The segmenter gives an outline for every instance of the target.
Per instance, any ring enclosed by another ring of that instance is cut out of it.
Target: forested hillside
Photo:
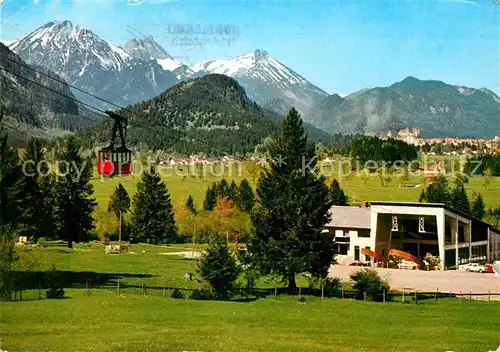
[[[233,154],[250,152],[267,136],[275,137],[280,130],[279,123],[283,117],[272,112],[264,110],[248,98],[244,90],[233,78],[218,74],[212,74],[178,84],[157,97],[120,110],[119,113],[129,119],[129,127],[127,131],[127,142],[132,146],[141,145],[151,149],[158,149],[180,153]],[[85,140],[92,143],[104,143],[108,140],[111,123],[107,122],[96,126],[84,134]],[[329,135],[312,127],[314,138],[328,139]]]
[[[36,127],[53,128],[61,128],[71,130],[76,130],[82,127],[81,120],[77,117],[78,111],[78,105],[70,98],[74,98],[67,84],[61,82],[61,78],[51,71],[38,67],[29,66],[18,56],[0,42],[0,79],[1,93],[0,102],[3,108],[5,116]],[[70,97],[65,99],[64,95]]]

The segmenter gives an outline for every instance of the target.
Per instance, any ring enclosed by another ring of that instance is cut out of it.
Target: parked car
[[[487,271],[487,268],[483,265],[481,265],[476,263],[472,263],[467,265],[465,270],[469,272],[477,272],[482,273]]]
[[[493,266],[493,264],[485,264],[485,270],[486,268],[485,272],[490,273],[494,273]]]

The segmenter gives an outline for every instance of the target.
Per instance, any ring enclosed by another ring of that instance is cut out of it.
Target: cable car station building
[[[494,228],[485,222],[453,209],[443,204],[432,203],[374,202],[364,203],[361,207],[349,206],[335,206],[330,209],[330,221],[324,228],[333,238],[339,258],[363,262],[372,262],[386,261],[389,255],[395,253],[402,253],[415,261],[422,261],[427,253],[440,257],[441,270],[454,269],[463,264],[478,262],[491,262],[500,259],[500,230]]]

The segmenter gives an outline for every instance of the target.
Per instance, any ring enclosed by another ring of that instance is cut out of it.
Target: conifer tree
[[[218,184],[217,182],[216,191],[216,197],[224,197],[229,198],[229,185],[226,179],[222,179]]]
[[[54,218],[55,214],[54,193],[54,184],[50,172],[48,164],[45,159],[45,154],[40,140],[30,138],[27,145],[21,160],[23,170],[24,184],[24,192],[25,198],[23,204],[23,223],[25,227],[24,232],[29,236],[34,236],[35,239],[42,237],[53,237],[55,234],[55,223]]]
[[[250,212],[253,208],[255,201],[255,195],[253,190],[251,186],[247,180],[243,179],[240,183],[238,190],[237,205],[240,210],[244,212]]]
[[[134,197],[132,219],[133,238],[137,241],[155,244],[174,242],[177,236],[177,227],[175,222],[172,204],[166,185],[161,179],[158,173],[152,167],[149,172],[145,172],[137,185],[137,191]]]
[[[451,190],[450,195],[449,205],[455,209],[463,212],[469,215],[470,211],[470,204],[467,193],[461,180],[460,179],[456,179],[454,188]]]
[[[282,135],[270,147],[269,153],[272,159],[270,167],[260,178],[257,191],[258,205],[254,210],[251,217],[254,230],[249,250],[255,263],[263,274],[277,274],[291,289],[296,287],[295,274],[308,272],[315,277],[325,278],[333,258],[334,251],[332,241],[322,234],[322,228],[327,221],[330,203],[324,177],[317,175],[315,149],[314,145],[308,144],[301,117],[293,107],[283,121]]]
[[[439,175],[426,189],[422,191],[419,198],[420,202],[435,203],[439,203],[450,204],[450,193],[448,187],[448,181],[444,175]]]
[[[216,235],[211,237],[205,254],[198,263],[197,270],[203,279],[209,283],[218,298],[225,299],[229,298],[233,289],[236,280],[240,271],[237,264],[230,251],[226,242],[222,237]]]
[[[191,195],[189,195],[187,200],[186,203],[186,207],[192,214],[196,216],[197,214],[197,210],[195,206],[194,201]]]
[[[332,205],[343,206],[349,205],[348,204],[348,197],[347,197],[336,179],[334,179],[330,187],[329,192],[329,197]]]
[[[2,111],[0,111],[0,228],[1,232],[4,226],[8,226],[17,227],[21,219],[22,211],[22,206],[24,198],[23,189],[24,187],[21,167],[19,164],[19,158],[15,149],[8,146],[8,134],[1,123],[2,119]],[[9,230],[9,233],[15,230]]]
[[[12,296],[12,292],[14,288],[14,264],[18,258],[14,246],[14,239],[17,233],[17,224],[21,218],[22,182],[22,175],[18,156],[16,151],[8,146],[8,134],[4,129],[2,123],[2,108],[0,105],[0,300],[10,300]]]
[[[227,194],[227,198],[232,201],[235,202],[237,201],[238,193],[238,187],[235,182],[234,179],[230,184],[228,188]]]
[[[203,206],[204,210],[211,211],[215,207],[217,198],[217,187],[216,183],[213,183],[212,186],[207,189]]]
[[[108,205],[108,212],[114,212],[119,219],[119,242],[121,242],[122,235],[122,231],[123,215],[129,211],[131,205],[131,201],[128,193],[121,183],[119,183],[110,198],[110,201]]]
[[[81,156],[79,151],[80,147],[79,143],[75,137],[71,135],[62,146],[62,150],[59,159],[59,172],[55,184],[56,225],[59,238],[63,239],[68,241],[68,247],[72,248],[73,242],[79,242],[86,241],[90,232],[94,228],[92,213],[97,204],[93,195],[93,187],[90,182],[93,170],[90,158],[85,159]]]
[[[471,214],[472,216],[481,220],[483,219],[486,213],[486,206],[482,196],[480,193],[474,193],[474,198],[471,205]],[[490,207],[490,211],[491,213],[491,209]]]

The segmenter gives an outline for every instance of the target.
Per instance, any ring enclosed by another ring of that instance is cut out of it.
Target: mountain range
[[[304,120],[330,133],[356,133],[384,135],[388,132],[407,127],[418,127],[422,135],[428,137],[458,137],[491,138],[500,133],[500,98],[493,92],[484,88],[480,89],[450,85],[440,81],[432,80],[422,80],[412,77],[408,77],[388,87],[378,87],[371,89],[364,89],[343,98],[336,94],[331,95],[324,99],[304,116]]]
[[[277,97],[283,99],[303,113],[328,94],[262,50],[256,50],[229,60],[213,60],[191,65],[185,65],[175,59],[151,37],[133,38],[122,46],[107,42],[89,29],[83,28],[68,21],[52,21],[8,45],[11,49],[28,63],[45,67],[57,73],[72,85],[120,105],[128,105],[155,97],[180,81],[213,73],[219,73],[235,78],[246,91],[250,99],[262,104]],[[75,91],[75,95],[85,102],[104,107],[111,108],[101,102]]]
[[[53,71],[66,80],[69,84],[120,105],[148,99],[161,93],[178,81],[173,73],[165,70],[154,60],[137,60],[120,47],[109,43],[101,39],[90,30],[74,25],[69,21],[54,21],[46,24],[9,45],[9,48],[30,64],[44,67]],[[100,107],[108,107],[100,101],[78,91],[74,91],[75,96],[87,103]]]
[[[285,115],[292,106],[301,112],[307,128],[321,138],[328,134],[348,134],[357,133],[384,135],[388,132],[407,127],[417,127],[426,137],[492,137],[500,133],[500,98],[489,90],[450,85],[440,81],[419,79],[410,77],[386,87],[367,88],[348,95],[328,94],[264,51],[259,49],[230,59],[215,59],[189,65],[178,61],[150,36],[133,38],[121,46],[107,42],[88,29],[82,28],[68,21],[55,21],[46,24],[21,38],[9,44],[9,48],[29,64],[47,69],[63,78],[72,86],[82,89],[121,106],[129,106],[150,100],[162,95],[170,88],[208,75],[219,74],[234,78],[244,90],[247,98],[256,102],[272,120],[277,121]],[[105,103],[76,89],[71,92],[81,101],[100,108],[116,109],[115,105]]]

